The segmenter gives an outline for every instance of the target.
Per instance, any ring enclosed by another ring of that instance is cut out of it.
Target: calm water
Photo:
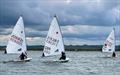
[[[43,58],[40,57],[42,53],[41,51],[29,51],[28,53],[29,57],[30,57],[34,58],[29,62],[20,62],[14,63],[16,62],[3,63],[3,61],[8,61],[16,58],[19,55],[4,55],[2,51],[0,53],[0,75],[63,75],[61,74],[66,75],[120,75],[120,52],[117,52],[118,57],[116,58],[103,58],[104,56],[101,52],[91,51],[87,52],[83,51],[75,52],[71,51],[67,52],[67,56],[70,58],[70,62],[64,63],[56,62],[52,61],[59,58],[59,56],[58,56]]]

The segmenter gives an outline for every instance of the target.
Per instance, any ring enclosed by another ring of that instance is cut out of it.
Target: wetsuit
[[[112,57],[116,57],[115,51],[114,53],[113,51]]]
[[[59,60],[65,60],[66,58],[66,56],[64,52],[62,52],[62,55]]]
[[[27,58],[27,57],[23,52],[20,56],[20,60],[23,60]]]
[[[4,54],[7,54],[7,51],[5,50]]]
[[[44,53],[43,52],[42,57],[45,57]]]

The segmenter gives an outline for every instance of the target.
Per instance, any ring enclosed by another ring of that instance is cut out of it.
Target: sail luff
[[[115,28],[113,28],[114,32],[114,53],[115,51],[116,42],[115,33]]]
[[[27,46],[26,39],[26,35],[25,31],[24,20],[23,22],[23,26],[24,38],[25,42],[24,40],[25,52],[27,51]]]
[[[60,31],[62,39],[62,42],[64,49],[63,53],[64,52],[65,52],[64,42],[62,33],[59,23],[57,16],[55,14],[56,20],[57,20]]]

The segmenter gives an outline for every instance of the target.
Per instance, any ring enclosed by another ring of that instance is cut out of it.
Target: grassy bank
[[[102,45],[81,45],[83,46],[76,45],[72,46],[74,45],[67,45],[66,47],[65,45],[65,50],[68,51],[101,51],[102,47]],[[36,51],[42,51],[44,47],[45,46],[40,45],[36,45],[34,46],[27,46],[28,51],[29,50]],[[5,50],[6,46],[0,46],[0,50],[3,51],[1,50]],[[118,46],[116,46],[116,51],[120,51],[120,45]]]

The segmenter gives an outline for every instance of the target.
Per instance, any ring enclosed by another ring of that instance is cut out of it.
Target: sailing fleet
[[[46,35],[45,43],[42,56],[43,57],[58,55],[61,55],[60,59],[59,59],[56,61],[63,62],[68,62],[69,60],[70,59],[66,57],[65,49],[64,47],[64,43],[61,30],[58,22],[57,16],[55,15],[51,23],[50,24],[50,25],[47,36]],[[15,61],[29,61],[33,58],[28,58],[27,50],[26,41],[25,31],[24,24],[22,16],[21,15],[17,22],[15,26],[14,27],[9,39],[5,52],[7,54],[18,54],[19,56],[17,60],[12,60]],[[111,32],[105,41],[104,44],[102,48],[102,52],[106,54],[105,56],[108,57],[109,54],[109,57],[116,57],[115,50],[115,28],[113,28]]]

